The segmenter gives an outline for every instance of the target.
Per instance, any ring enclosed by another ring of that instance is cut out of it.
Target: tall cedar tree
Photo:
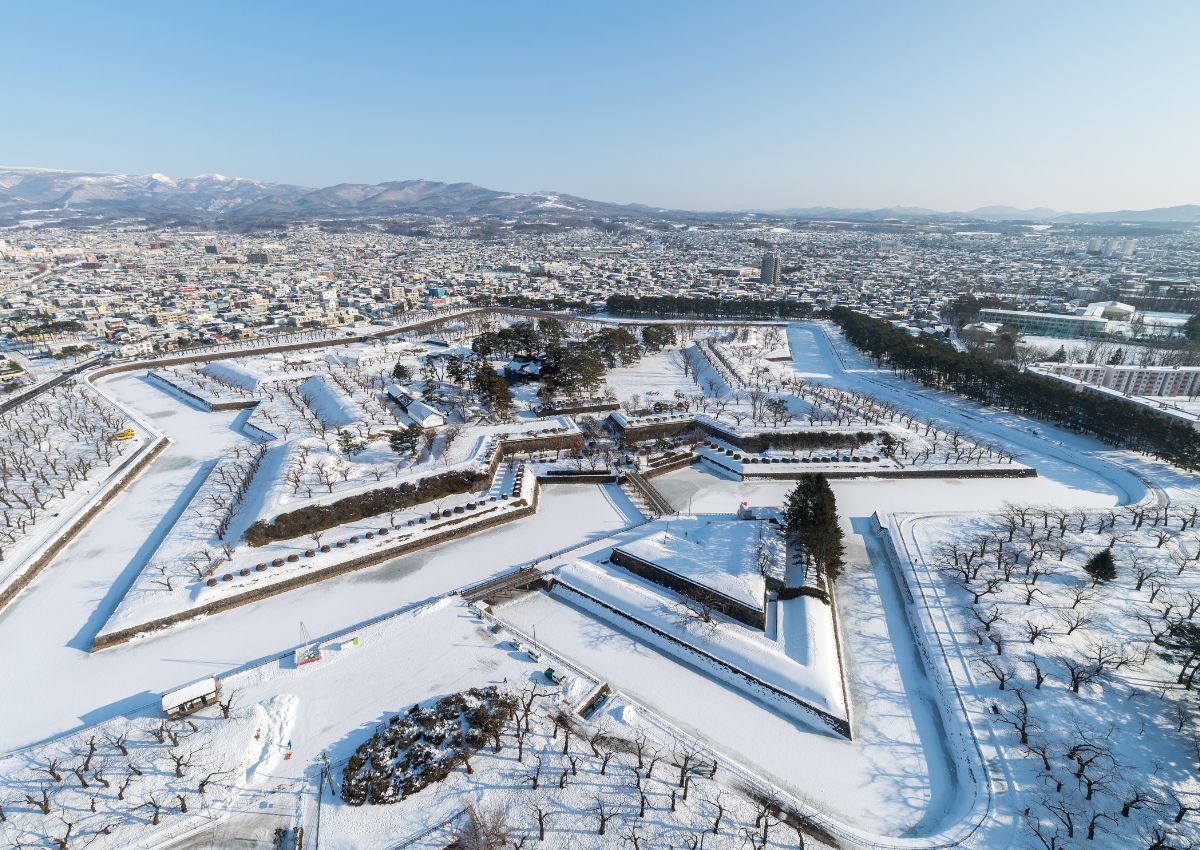
[[[785,499],[784,508],[785,527],[788,533],[802,549],[808,560],[820,573],[832,581],[840,575],[844,562],[843,533],[838,522],[835,497],[824,474],[804,475]]]

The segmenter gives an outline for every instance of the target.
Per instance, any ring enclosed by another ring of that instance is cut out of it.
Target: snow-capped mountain
[[[172,215],[187,217],[306,218],[360,216],[384,216],[411,213],[451,216],[522,216],[569,213],[612,216],[643,214],[650,208],[598,202],[562,194],[538,193],[505,193],[470,184],[414,180],[367,184],[341,184],[317,189],[212,174],[177,180],[160,173],[144,176],[0,167],[0,212],[54,209],[127,216]]]
[[[179,180],[163,174],[134,175],[0,167],[0,215],[11,219],[42,211],[57,211],[60,216],[136,217],[199,221],[225,219],[288,221],[322,218],[381,218],[411,213],[450,217],[557,218],[603,218],[692,217],[701,214],[666,210],[637,204],[621,205],[552,192],[514,193],[497,191],[473,184],[412,180],[367,184],[346,183],[314,188],[209,174]],[[940,220],[1041,221],[1068,224],[1094,222],[1200,222],[1200,205],[1187,205],[1139,211],[1063,213],[1044,208],[1024,209],[1000,206],[982,207],[966,212],[945,212],[913,207],[892,207],[881,209],[814,207],[769,211],[767,215],[809,219],[886,220]]]

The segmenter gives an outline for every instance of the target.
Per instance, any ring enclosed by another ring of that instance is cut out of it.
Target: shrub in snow
[[[1102,581],[1110,581],[1116,578],[1116,570],[1111,548],[1105,548],[1091,557],[1083,567],[1096,584]]]
[[[489,478],[485,473],[472,470],[455,470],[427,477],[415,483],[405,482],[396,487],[386,487],[347,497],[328,505],[312,505],[282,514],[269,521],[261,520],[251,525],[243,535],[248,545],[257,546],[276,541],[290,539],[381,514],[405,509],[445,497],[479,490]]]
[[[500,731],[517,709],[519,699],[513,694],[490,686],[480,689],[474,688],[446,697],[427,707],[415,705],[404,715],[392,716],[388,723],[358,747],[343,771],[342,800],[353,806],[394,803],[446,778],[456,766],[465,765],[469,773],[471,753],[490,742],[500,751]]]

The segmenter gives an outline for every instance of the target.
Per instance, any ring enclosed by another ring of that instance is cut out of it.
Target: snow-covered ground
[[[782,644],[759,631],[714,613],[711,624],[699,624],[680,610],[676,597],[652,583],[634,576],[623,576],[616,570],[578,560],[559,568],[554,574],[566,591],[561,593],[558,584],[552,592],[558,597],[620,627],[627,627],[621,616],[626,615],[690,648],[696,648],[753,678],[749,693],[820,728],[820,724],[787,699],[778,699],[778,692],[838,719],[846,718],[832,621],[826,608],[815,608],[807,621],[818,649],[803,665],[785,651]],[[631,630],[649,643],[661,646],[670,654],[680,651],[674,642],[663,641],[635,627]],[[739,686],[746,684],[739,675],[729,676],[723,668],[717,674]],[[704,668],[704,662],[690,658],[687,649],[681,649],[681,657]],[[755,687],[761,683],[775,689],[775,693]],[[616,617],[604,605],[621,612]],[[802,608],[793,611],[803,617]],[[497,612],[503,618],[503,608]]]
[[[763,608],[765,595],[765,581],[757,557],[756,543],[763,532],[761,524],[735,520],[715,521],[686,516],[652,528],[642,537],[621,544],[621,551],[708,588],[752,608]]]
[[[154,442],[157,435],[127,419],[122,411],[77,378],[0,414],[0,539],[0,591],[27,573],[33,560],[72,525],[76,517],[116,485],[138,456]],[[124,439],[116,438],[128,429]]]
[[[164,393],[137,376],[127,375],[105,382],[105,387],[117,400],[141,412],[172,438],[172,444],[131,487],[82,533],[0,618],[0,645],[25,647],[6,658],[7,673],[27,688],[22,710],[5,718],[0,733],[0,748],[16,746],[151,701],[157,693],[205,672],[224,670],[291,645],[299,639],[299,621],[318,635],[485,578],[586,538],[602,536],[642,518],[618,487],[558,484],[545,488],[538,513],[526,521],[303,589],[133,644],[95,655],[89,654],[90,643],[188,500],[189,488],[197,485],[211,459],[243,439],[237,430],[240,413],[204,413]],[[71,690],[56,688],[55,681],[73,681]]]
[[[6,817],[0,821],[0,839],[17,848],[42,846],[114,848],[160,847],[184,835],[209,830],[232,812],[250,804],[255,790],[266,782],[287,753],[297,704],[292,695],[275,695],[257,703],[230,705],[228,717],[216,706],[185,720],[165,723],[151,711],[134,717],[118,717],[68,736],[9,754],[0,760],[0,779],[6,787],[24,790],[25,798],[5,799]]]
[[[1174,560],[1200,551],[1178,515],[1161,545],[1152,522],[1114,543],[1121,567],[1110,598],[1095,603],[1091,624],[1062,635],[1082,556],[1109,544],[1097,523],[1117,504],[1194,500],[1195,478],[1061,430],[914,385],[874,366],[824,325],[794,322],[786,331],[792,364],[769,363],[762,380],[784,394],[793,377],[823,385],[804,400],[850,422],[886,418],[890,402],[922,423],[900,429],[938,442],[1002,447],[1039,472],[1035,479],[836,480],[832,482],[847,535],[847,567],[836,592],[852,732],[849,742],[798,719],[690,659],[561,591],[529,593],[497,608],[497,614],[550,652],[572,698],[601,680],[621,691],[603,706],[607,724],[648,732],[669,747],[673,735],[695,735],[738,777],[758,776],[827,819],[845,844],[1035,847],[1037,839],[1019,815],[1026,806],[1039,813],[1038,829],[1068,829],[1050,804],[1040,756],[1017,743],[1015,677],[1002,693],[972,628],[967,595],[933,568],[936,546],[976,535],[1008,503],[1085,509],[1093,528],[1067,535],[1075,548],[1040,581],[1029,606],[1019,574],[981,602],[1001,609],[1006,654],[1041,729],[1088,737],[1085,774],[1103,807],[1087,799],[1066,737],[1053,738],[1050,759],[1067,790],[1080,844],[1090,821],[1098,829],[1092,846],[1148,846],[1154,816],[1173,830],[1172,794],[1185,801],[1198,793],[1180,755],[1189,718],[1177,715],[1168,662],[1139,652],[1151,634],[1132,614],[1165,621],[1192,606],[1191,571],[1176,579]],[[294,696],[293,752],[246,786],[260,801],[208,835],[230,843],[313,818],[320,752],[339,763],[382,721],[412,704],[476,685],[547,682],[538,665],[446,593],[531,563],[587,584],[595,596],[634,609],[633,581],[601,563],[613,543],[636,538],[642,515],[618,485],[547,485],[536,516],[99,653],[88,654],[91,641],[174,529],[185,528],[189,505],[220,458],[265,438],[248,436],[248,421],[276,430],[278,453],[262,460],[271,477],[289,465],[303,440],[313,455],[335,451],[323,415],[350,411],[380,425],[395,421],[371,388],[401,353],[358,343],[280,363],[295,379],[320,374],[328,399],[295,404],[278,389],[278,409],[288,409],[290,436],[262,410],[208,413],[137,374],[101,381],[98,391],[172,440],[167,450],[0,615],[6,671],[22,699],[0,701],[0,750],[53,738],[45,747],[79,747],[57,739],[63,732],[154,710],[160,692],[199,677],[250,665],[227,679],[249,706]],[[351,810],[328,802],[321,808],[330,846],[362,846],[382,834],[398,839],[460,808],[463,795],[509,806],[527,830],[531,797],[508,747],[476,762],[478,775],[455,774],[445,787],[384,811]],[[586,760],[555,804],[582,846],[617,846],[633,821],[628,781],[615,786]],[[654,485],[681,511],[730,513],[741,503],[779,505],[792,482],[741,482],[701,465],[655,478]],[[759,651],[743,651],[743,666],[783,670],[827,659],[808,598],[772,609]],[[312,502],[373,486],[366,468],[390,461],[393,477],[479,455],[496,426],[470,426],[457,441],[428,447],[411,463],[399,464],[376,445],[346,462],[356,474],[314,487]],[[1137,663],[1107,661],[1109,677],[1072,693],[1059,654],[1082,655],[1106,639],[1137,650]],[[703,391],[667,353],[610,376],[609,386],[672,393],[671,373],[685,378],[684,393]],[[653,786],[653,827],[643,846],[669,846],[714,813],[708,803],[683,805],[673,820],[663,814],[668,786]],[[753,362],[783,350],[774,340],[728,334],[720,344],[726,357]],[[210,370],[202,377],[227,394],[277,392],[263,376]],[[284,498],[251,492],[231,534],[292,498],[302,505],[311,498],[285,484]],[[622,812],[617,833],[587,845],[596,796],[612,794]],[[301,621],[326,649],[322,662],[299,669],[273,658],[301,640]],[[730,801],[730,833],[705,846],[742,846],[753,805]],[[917,564],[899,572],[874,516],[891,525]],[[1032,652],[1054,649],[1054,678],[1033,687]],[[645,587],[644,612],[673,604],[668,591]],[[1052,614],[1051,631],[1022,643],[1021,634]],[[1159,563],[1157,572],[1136,589],[1136,566]],[[888,515],[944,513],[952,517],[893,521]],[[399,609],[408,612],[374,625],[355,625]],[[688,637],[713,649],[722,641],[693,632]],[[1191,808],[1185,804],[1182,829],[1193,840]],[[523,416],[510,431],[547,426]],[[570,846],[565,825],[548,846]],[[1155,802],[1131,798],[1140,783]],[[794,840],[781,827],[771,846]],[[567,765],[554,742],[556,772]]]
[[[949,668],[966,699],[975,725],[996,735],[1027,811],[1023,834],[1028,844],[1055,839],[1070,847],[1071,831],[1106,846],[1149,846],[1157,829],[1171,846],[1190,846],[1200,838],[1200,826],[1191,818],[1175,820],[1200,791],[1187,753],[1195,723],[1190,689],[1181,688],[1195,660],[1188,651],[1170,652],[1170,624],[1188,624],[1200,607],[1195,566],[1200,549],[1195,507],[1177,503],[1168,509],[1150,504],[1109,511],[1020,505],[987,517],[930,514],[896,518],[891,532],[905,558],[911,558],[918,599],[952,658]],[[1088,557],[1111,547],[1117,567],[1115,580],[1096,582],[1081,569]],[[984,564],[977,552],[988,550]]]

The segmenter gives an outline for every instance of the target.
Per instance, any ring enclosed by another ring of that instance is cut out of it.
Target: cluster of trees
[[[651,324],[643,327],[641,332],[642,344],[647,352],[656,352],[667,346],[674,346],[677,342],[677,336],[674,328],[667,324]]]
[[[147,844],[146,829],[192,811],[218,812],[230,801],[234,788],[230,780],[238,771],[212,744],[218,736],[236,736],[249,745],[254,727],[241,712],[233,709],[234,693],[229,691],[218,702],[221,718],[199,716],[175,721],[119,718],[24,752],[21,765],[4,775],[5,797],[0,800],[0,834],[9,848],[86,848],[98,841],[106,848]]]
[[[453,826],[449,846],[470,850],[506,850],[537,846],[624,846],[636,850],[671,847],[739,846],[761,850],[772,846],[805,847],[808,836],[829,847],[837,843],[823,828],[795,810],[776,793],[718,777],[720,766],[715,757],[695,742],[682,737],[658,743],[637,725],[612,728],[603,721],[591,724],[555,701],[558,691],[532,685],[515,694],[488,688],[457,694],[426,707],[414,706],[405,715],[392,718],[358,749],[343,773],[342,798],[351,805],[396,802],[460,769],[467,775],[468,797]],[[483,708],[483,717],[469,717]]]
[[[84,331],[84,326],[76,320],[69,320],[55,319],[48,315],[42,314],[36,323],[28,325],[9,335],[22,339],[43,339],[66,333]]]
[[[978,401],[1001,406],[1054,423],[1077,432],[1088,433],[1114,445],[1143,451],[1191,470],[1200,469],[1200,431],[1123,400],[1085,392],[1067,392],[1059,381],[1029,373],[976,354],[960,352],[942,342],[926,338],[915,338],[886,322],[840,307],[831,311],[831,318],[840,325],[850,341],[880,364],[887,362],[893,369],[929,386],[951,390]]]
[[[403,716],[393,715],[386,724],[358,747],[343,770],[342,799],[351,806],[394,803],[444,779],[459,765],[469,766],[473,752],[492,742],[495,753],[501,750],[501,733],[520,705],[516,694],[488,686],[482,689],[474,688],[445,697],[429,707],[413,706]]]
[[[602,384],[606,371],[636,362],[644,351],[658,351],[677,342],[675,328],[665,325],[652,325],[641,329],[641,340],[625,327],[604,327],[580,339],[568,339],[567,329],[559,319],[544,317],[535,322],[517,322],[497,331],[484,331],[473,340],[472,349],[479,360],[473,371],[475,387],[494,408],[498,404],[506,409],[511,405],[511,398],[498,376],[485,361],[499,357],[531,357],[541,360],[542,394],[546,400],[559,395],[574,397],[596,393]]]
[[[469,388],[479,394],[481,400],[501,421],[511,417],[512,397],[506,382],[483,355],[455,355],[446,356],[427,355],[421,370],[423,381],[422,395],[427,403],[439,399],[452,409],[458,409],[461,414],[466,407],[461,393],[447,395],[438,384],[446,382],[461,390]],[[411,369],[401,361],[396,363],[391,376],[405,383],[413,378]],[[505,345],[513,345],[511,340]]]
[[[1015,304],[993,296],[978,297],[972,294],[962,294],[952,301],[943,309],[942,314],[947,323],[958,329],[977,320],[980,310],[988,308],[1009,309],[1015,309]]]
[[[49,512],[53,499],[63,500],[86,483],[97,469],[104,467],[123,454],[129,444],[114,438],[127,425],[123,417],[98,395],[71,381],[25,401],[0,415],[0,559]]]
[[[785,531],[800,550],[808,565],[817,570],[817,575],[831,582],[837,579],[844,565],[843,533],[839,525],[835,497],[828,481],[822,473],[803,475],[786,498],[783,506]]]
[[[96,349],[88,344],[70,344],[63,346],[51,355],[55,359],[75,358],[92,352]]]
[[[624,295],[611,295],[607,300],[606,306],[607,312],[616,315],[697,318],[710,319],[787,319],[806,318],[812,314],[811,304],[793,301],[750,299],[727,300],[715,298],[698,298],[678,296],[652,296],[640,297]]]
[[[496,305],[528,309],[563,311],[570,311],[576,313],[584,313],[593,312],[591,304],[586,301],[571,299],[559,296],[552,296],[548,298],[531,298],[527,296],[513,295],[497,296],[494,300]]]
[[[1165,771],[1149,741],[1173,742],[1182,753],[1196,740],[1193,688],[1200,677],[1200,595],[1194,591],[1195,570],[1200,566],[1199,506],[1193,504],[1135,505],[1098,512],[1008,504],[997,519],[957,533],[933,550],[932,564],[963,590],[964,629],[978,647],[972,664],[996,685],[988,698],[995,721],[1010,728],[1036,781],[1029,781],[1025,822],[1039,845],[1056,850],[1081,839],[1109,846],[1159,848],[1194,846],[1195,824],[1183,822],[1196,808],[1186,787],[1188,771]]]
[[[497,331],[486,331],[476,336],[472,343],[472,349],[480,359],[489,359],[497,357],[532,356],[539,356],[552,346],[560,343],[565,333],[562,323],[553,318],[543,318],[535,324],[531,322],[517,322]]]
[[[449,496],[480,490],[489,478],[485,473],[472,470],[446,472],[424,478],[415,483],[405,482],[398,486],[381,488],[344,498],[327,505],[313,505],[281,514],[270,521],[260,520],[251,525],[244,534],[245,541],[251,546],[259,546],[272,542],[291,539],[384,513],[401,510]]]
[[[541,392],[545,400],[561,395],[572,397],[595,394],[602,384],[607,370],[634,363],[641,358],[642,348],[636,337],[626,328],[614,327],[600,330],[583,339],[550,346],[545,350],[542,369],[543,387]]]
[[[476,337],[471,347],[481,362],[496,357],[532,357],[542,360],[543,393],[547,398],[560,394],[571,396],[595,392],[601,384],[606,370],[635,362],[641,356],[642,348],[637,338],[625,328],[604,328],[580,340],[567,340],[567,329],[558,319],[543,318],[535,322],[518,322],[498,331],[487,331]],[[507,395],[507,388],[502,394],[496,379],[486,378],[482,386],[496,396]],[[673,332],[669,335],[651,332],[651,341],[659,346],[674,339]],[[477,376],[485,370],[481,367],[475,371]]]
[[[487,361],[479,361],[472,370],[471,379],[472,386],[479,394],[482,400],[493,413],[502,420],[506,420],[511,416],[512,396],[505,379]]]

